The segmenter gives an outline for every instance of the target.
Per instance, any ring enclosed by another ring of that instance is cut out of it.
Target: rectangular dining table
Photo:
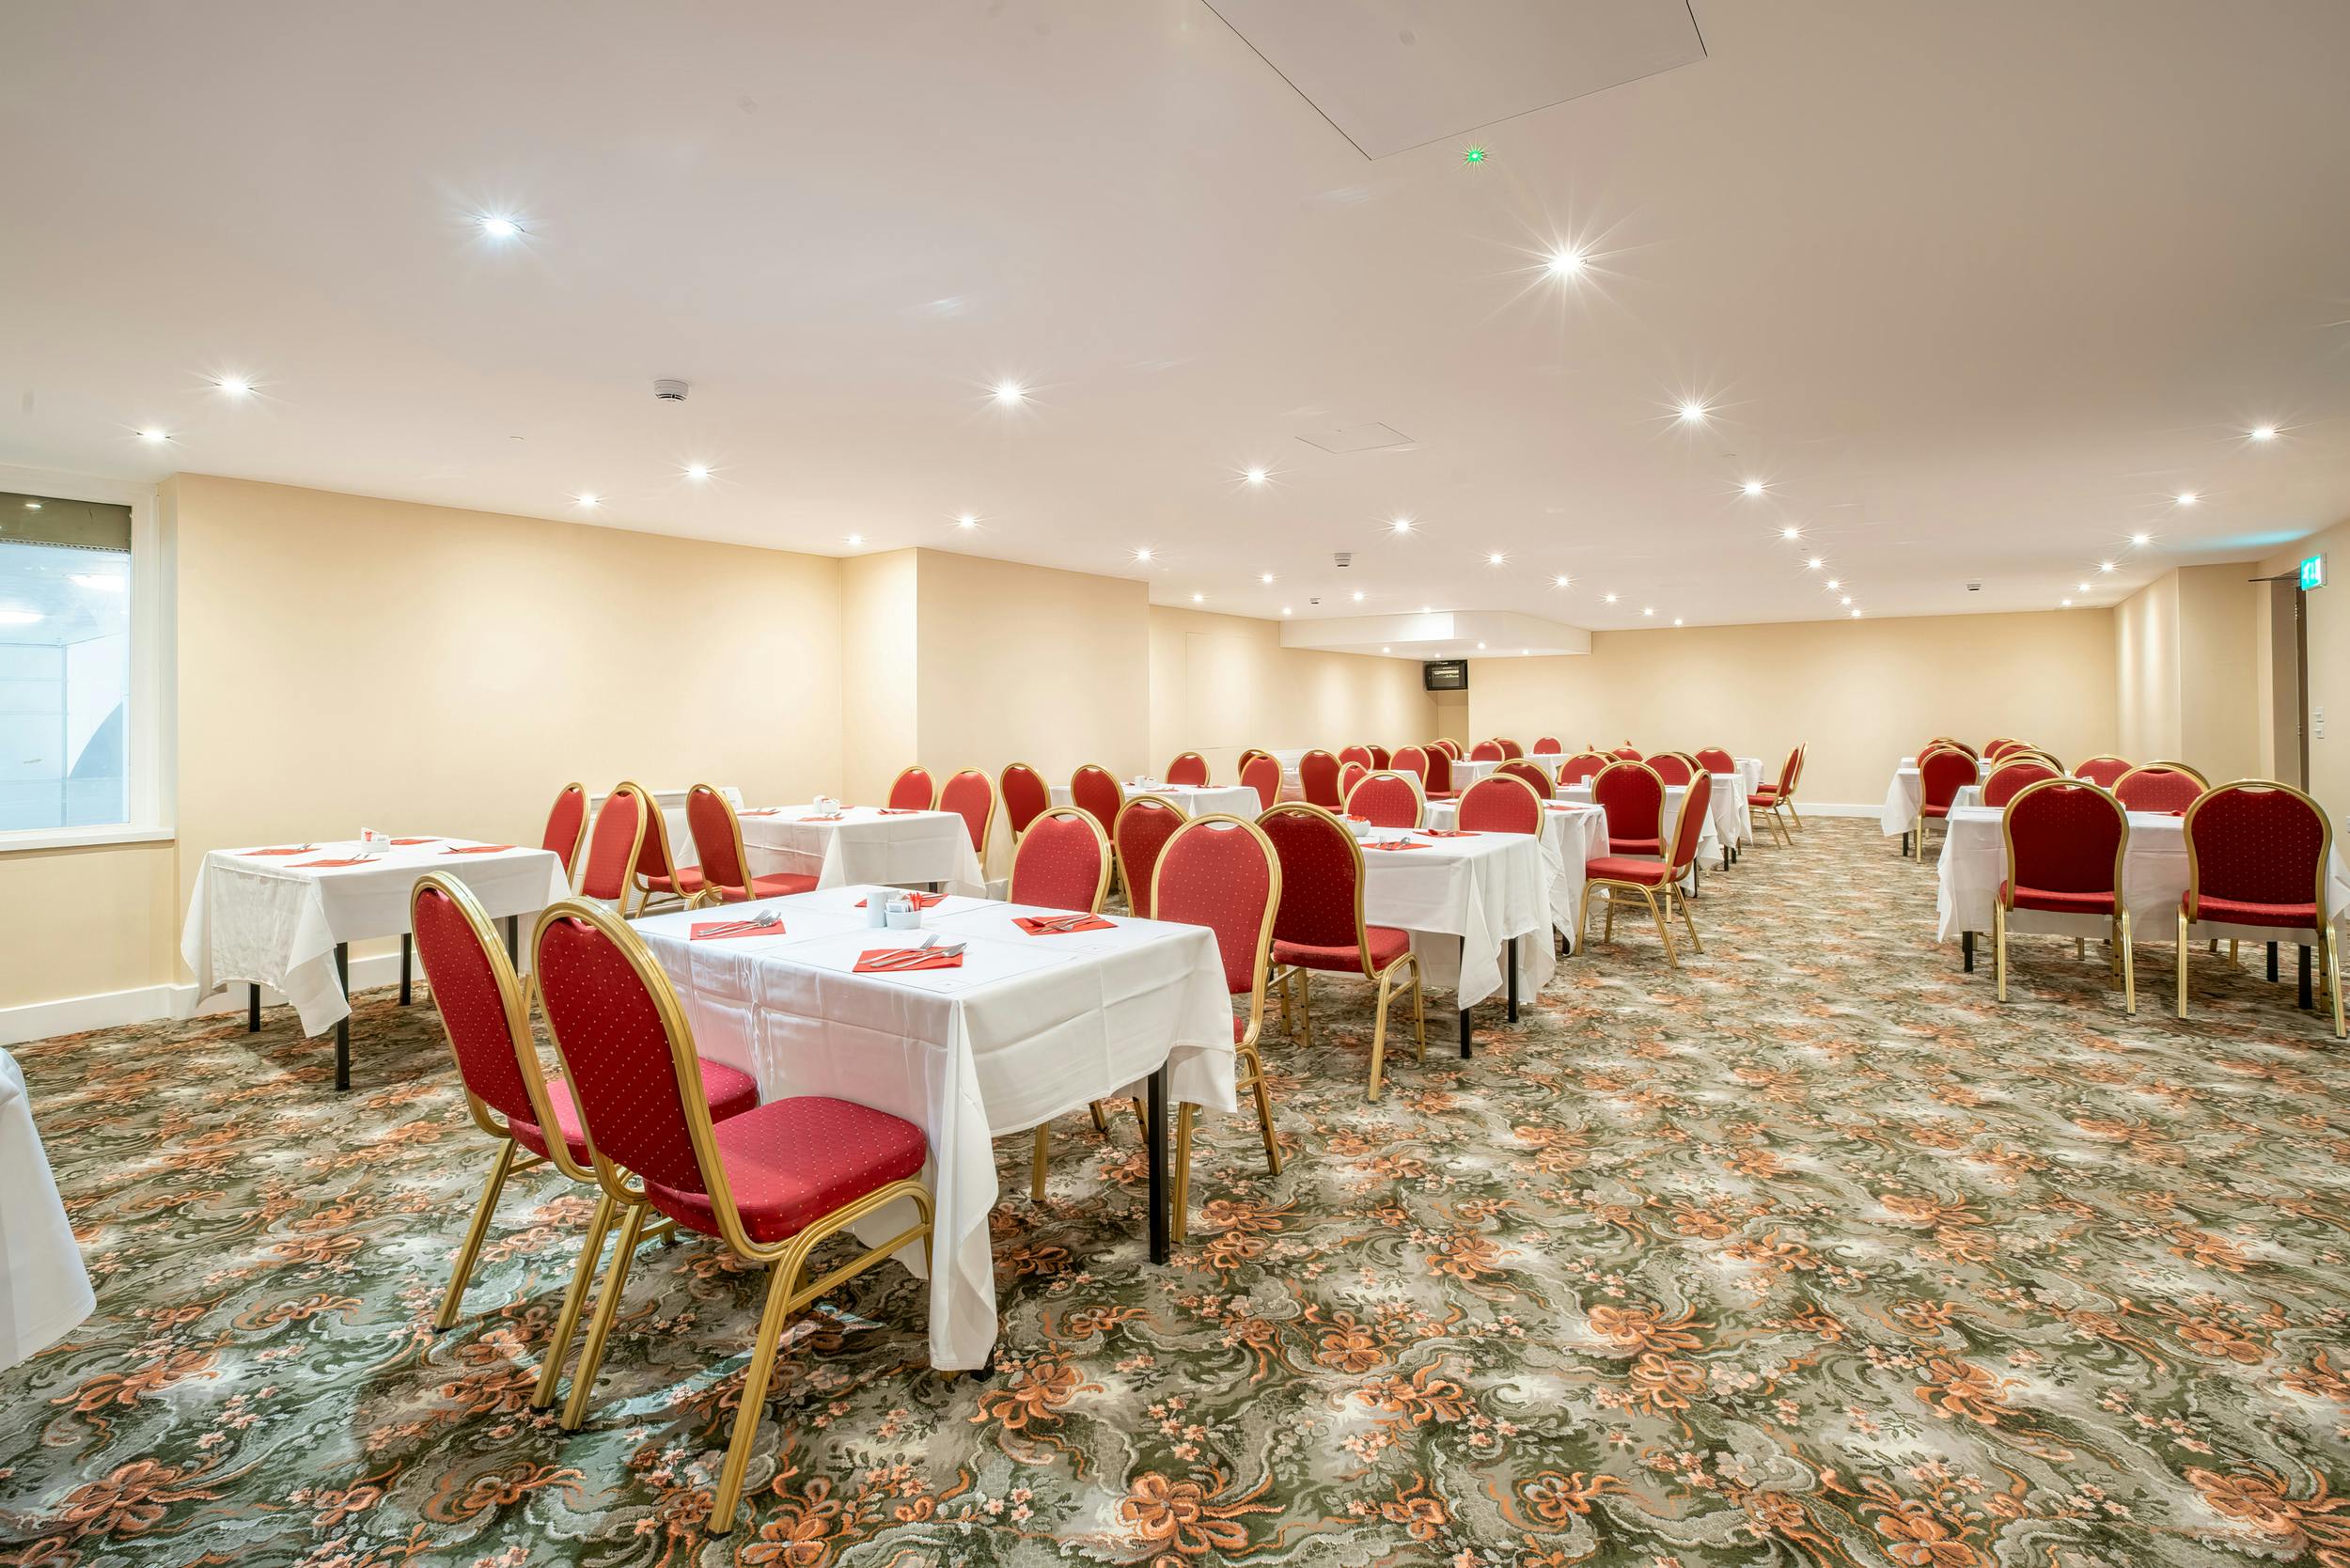
[[[1906,858],[1912,852],[1911,839],[1923,800],[1922,776],[1916,757],[1903,757],[1893,772],[1880,816],[1881,833],[1887,837],[1901,836],[1902,853]],[[1982,768],[1978,760],[1976,784],[1963,786],[1952,805],[1970,803],[1967,792],[1979,790]]]
[[[871,883],[898,886],[915,885],[973,896],[985,896],[985,879],[964,818],[957,812],[864,807],[823,808],[812,804],[755,808],[737,813],[752,874],[791,873],[817,877],[819,887]]]
[[[1106,916],[1104,928],[1031,936],[1016,920],[1070,914],[955,895],[924,911],[922,931],[873,930],[858,902],[891,891],[880,886],[845,886],[793,897],[650,917],[633,922],[683,1002],[699,1054],[751,1073],[764,1099],[814,1094],[847,1099],[898,1115],[924,1129],[931,1152],[925,1177],[933,1196],[935,1267],[930,1275],[930,1348],[934,1367],[964,1370],[987,1365],[998,1320],[988,1218],[999,1197],[993,1141],[1104,1100],[1140,1091],[1148,1106],[1150,1257],[1163,1263],[1168,1255],[1166,1159],[1171,1105],[1235,1111],[1232,1006],[1211,928]],[[914,944],[933,933],[965,945],[960,967],[858,974],[860,954]],[[909,1217],[894,1205],[855,1228],[870,1243],[900,1233]],[[769,909],[781,917],[780,930],[714,936]],[[922,1274],[918,1243],[898,1260]]]
[[[559,856],[543,849],[432,837],[396,837],[373,842],[352,840],[209,852],[199,869],[182,933],[181,954],[196,977],[199,997],[215,994],[234,980],[247,981],[247,1030],[260,1028],[261,986],[272,986],[295,1007],[306,1036],[316,1036],[331,1026],[336,1031],[336,1089],[350,1088],[349,944],[395,934],[400,938],[400,1000],[407,1006],[412,996],[411,891],[421,875],[437,871],[468,887],[492,919],[503,918],[509,952],[522,967],[519,922],[569,894],[567,871]]]
[[[1129,783],[1120,785],[1126,799],[1145,793],[1165,798],[1190,817],[1217,813],[1231,814],[1252,822],[1262,808],[1255,788],[1242,785],[1179,786],[1160,783],[1147,784]],[[1055,806],[1070,806],[1074,803],[1070,784],[1062,783],[1050,786],[1051,800]]]
[[[1576,929],[1587,875],[1585,870],[1588,860],[1606,853],[1605,813],[1590,804],[1555,802],[1544,804],[1541,847],[1552,927],[1573,950],[1580,936]],[[1458,802],[1437,801],[1426,804],[1426,826],[1442,831],[1457,828]]]
[[[1415,833],[1407,849],[1363,848],[1365,923],[1403,929],[1410,933],[1424,985],[1455,994],[1462,1056],[1472,1052],[1474,1006],[1506,988],[1507,1017],[1515,1021],[1522,992],[1538,992],[1555,970],[1555,956],[1547,933],[1552,919],[1542,839],[1532,835],[1491,832],[1459,839]]]

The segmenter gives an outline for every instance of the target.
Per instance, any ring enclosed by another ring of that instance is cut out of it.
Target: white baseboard
[[[195,983],[153,985],[0,1009],[0,1045],[13,1045],[94,1029],[243,1011],[247,1001],[246,984],[237,980],[209,998],[199,998]],[[397,951],[354,956],[351,962],[351,990],[355,991],[398,984],[400,960]],[[264,986],[262,999],[266,1007],[283,1006],[284,996]]]
[[[1854,804],[1816,803],[1798,796],[1794,804],[1794,809],[1799,817],[1856,817],[1880,818],[1883,810],[1882,803],[1865,805]]]

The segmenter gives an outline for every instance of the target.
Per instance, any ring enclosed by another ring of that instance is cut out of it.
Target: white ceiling
[[[2333,0],[2066,0],[1966,5],[1699,1],[1706,58],[1478,130],[1489,162],[1464,165],[1465,136],[1370,162],[1200,0],[901,0],[888,6],[224,2],[14,0],[0,29],[0,462],[150,478],[181,469],[830,553],[918,544],[1151,580],[1157,601],[1261,616],[1486,608],[1599,628],[1813,618],[1839,612],[1819,580],[1837,574],[1872,616],[2054,606],[2102,558],[2120,564],[2085,600],[2107,604],[2176,562],[2246,558],[2350,513],[2349,7]],[[1298,438],[1381,421],[1407,445],[1332,454]],[[513,212],[528,233],[500,248],[473,227],[481,212]],[[1591,252],[1581,282],[1543,274],[1559,243]],[[650,397],[665,374],[695,384],[682,408]],[[987,400],[1004,376],[1035,394],[1012,411]],[[229,371],[261,385],[240,403],[208,383]],[[1701,427],[1673,417],[1690,395],[1716,411]]]

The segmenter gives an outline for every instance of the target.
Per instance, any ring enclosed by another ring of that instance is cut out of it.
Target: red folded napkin
[[[901,973],[962,966],[964,954],[959,951],[953,953],[901,948],[869,950],[861,953],[854,968],[855,973]]]
[[[390,842],[396,846],[413,846],[441,841],[437,837],[404,837],[392,839]]]
[[[878,814],[885,815],[905,814],[920,814],[920,808],[898,808],[886,807],[876,808]]]
[[[369,856],[343,858],[326,858],[296,863],[292,869],[325,869],[352,867],[375,863]]]
[[[468,855],[509,852],[517,847],[509,844],[480,844],[465,846],[451,846],[441,853],[452,855]]]
[[[932,893],[910,892],[901,895],[909,900],[913,908],[918,910],[932,907],[944,902],[948,895]],[[869,906],[869,899],[860,899],[853,907],[862,909]]]
[[[764,935],[785,935],[785,926],[780,922],[760,926],[749,920],[702,921],[692,923],[688,939],[693,941]]]
[[[761,817],[777,814],[781,808],[756,808],[744,810],[738,813],[739,816],[749,816]]]
[[[1034,935],[1068,933],[1086,931],[1115,929],[1114,922],[1093,915],[1072,915],[1061,917],[1015,917],[1015,925],[1026,933]]]
[[[236,853],[241,855],[255,856],[290,855],[312,853],[312,848],[306,846],[259,848]]]
[[[1377,840],[1368,843],[1364,847],[1374,850],[1391,852],[1414,849],[1427,846],[1413,840]]]
[[[825,823],[841,821],[844,814],[839,811],[826,814],[811,815],[802,817],[796,820],[806,823]]]
[[[1439,839],[1480,836],[1480,830],[1443,829],[1425,828],[1418,830],[1424,837]]]

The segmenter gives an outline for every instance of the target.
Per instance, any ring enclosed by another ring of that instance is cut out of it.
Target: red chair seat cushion
[[[762,899],[795,895],[817,890],[818,877],[797,873],[776,872],[754,876],[748,898]],[[726,902],[745,902],[745,892],[738,887],[720,887],[721,899]]]
[[[1244,1016],[1236,1013],[1232,1019],[1233,1040],[1236,1044],[1242,1042],[1247,1033],[1248,1020]]]
[[[1660,839],[1632,839],[1611,836],[1609,839],[1610,855],[1662,855],[1662,842]]]
[[[875,1189],[919,1173],[928,1152],[922,1129],[896,1116],[851,1102],[821,1096],[800,1096],[776,1101],[715,1124],[715,1141],[731,1195],[749,1238],[764,1244],[787,1240],[818,1220]],[[711,1235],[718,1231],[708,1195],[673,1189],[649,1181],[645,1185],[649,1203],[684,1227]]]
[[[1361,973],[1366,967],[1364,952],[1353,944],[1334,947],[1319,947],[1276,939],[1273,945],[1272,963],[1315,970]],[[1397,928],[1369,926],[1366,932],[1369,943],[1368,967],[1374,972],[1384,970],[1410,951],[1409,932]]]
[[[1613,855],[1586,861],[1585,871],[1588,879],[1618,881],[1653,886],[1661,885],[1666,879],[1667,867],[1662,859],[1633,858]]]
[[[1432,791],[1425,792],[1424,797],[1429,802],[1452,802],[1461,798],[1461,792],[1453,791]]]
[[[1950,808],[1948,804],[1926,803],[1920,807],[1920,816],[1932,819],[1940,819],[1948,817]]]
[[[2286,903],[2279,904],[2225,899],[2206,894],[2200,898],[2190,916],[2200,921],[2239,925],[2315,930],[2319,924],[2315,902]]]
[[[690,896],[699,891],[705,884],[705,876],[698,866],[680,869],[675,879],[660,874],[650,874],[643,878],[648,887],[655,893]]]
[[[757,1107],[759,1101],[757,1081],[749,1074],[709,1058],[699,1059],[706,1098],[713,1121],[721,1122]],[[574,1100],[566,1079],[551,1078],[546,1087],[556,1123],[576,1163],[586,1164],[589,1157]],[[544,1157],[549,1154],[544,1135],[539,1125],[514,1119],[508,1123],[517,1142]]]
[[[1768,808],[1775,805],[1778,797],[1774,792],[1759,792],[1747,794],[1747,803],[1750,808]]]
[[[2002,882],[1998,895],[2000,902],[2010,903],[2010,907],[2053,913],[2095,915],[2109,917],[2114,914],[2114,895],[2110,890],[2076,891],[2037,888],[2023,886],[2013,888],[2012,902],[2010,885]]]

